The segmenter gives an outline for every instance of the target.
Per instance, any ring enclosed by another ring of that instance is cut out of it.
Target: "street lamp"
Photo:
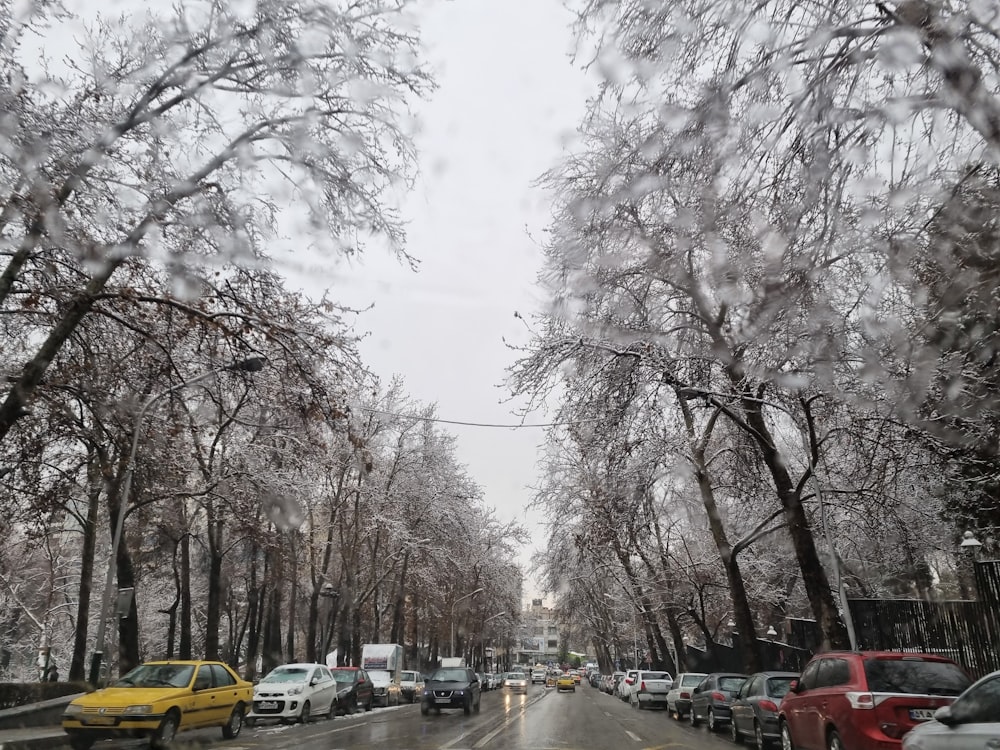
[[[89,682],[96,687],[99,679],[101,666],[107,645],[107,628],[111,599],[111,592],[117,569],[117,556],[121,540],[137,451],[141,424],[146,414],[158,401],[172,393],[210,378],[223,371],[257,372],[263,369],[267,360],[262,357],[251,357],[224,366],[213,368],[195,377],[177,384],[149,397],[141,406],[134,421],[131,447],[125,470],[125,475],[119,495],[119,508],[112,543],[102,600],[96,640],[97,646],[92,658],[90,670]]]
[[[474,591],[455,600],[452,605],[451,610],[451,631],[450,654],[453,658],[455,655],[455,621],[454,614],[456,605],[460,602],[475,596],[483,592],[484,588],[479,588]]]

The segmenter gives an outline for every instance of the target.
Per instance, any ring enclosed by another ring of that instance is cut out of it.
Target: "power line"
[[[521,428],[539,428],[557,426],[564,426],[606,421],[602,418],[597,418],[569,421],[542,423],[517,423],[511,424],[478,422],[446,419],[385,411],[366,407],[362,407],[362,411],[393,417],[406,418],[430,422],[454,425],[490,428],[516,429]]]

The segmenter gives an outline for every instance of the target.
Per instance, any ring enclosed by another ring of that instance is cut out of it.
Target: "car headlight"
[[[455,690],[454,693],[455,694],[460,696],[464,694],[464,691],[462,690]]]
[[[139,705],[134,705],[128,706],[123,710],[123,715],[144,715],[152,713],[153,709],[152,705],[146,704]]]
[[[287,695],[292,696],[303,694],[302,693],[304,689],[302,686],[294,686],[287,689]]]
[[[83,713],[83,708],[80,704],[71,703],[65,707],[64,713],[67,715],[77,715]]]

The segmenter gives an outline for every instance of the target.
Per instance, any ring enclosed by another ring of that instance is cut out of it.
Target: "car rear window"
[[[669,674],[665,672],[642,672],[641,675],[643,679],[652,680],[663,680],[670,679]]]
[[[685,674],[681,679],[681,686],[696,686],[700,683],[704,676],[705,675]]]
[[[971,684],[969,677],[957,666],[948,662],[928,661],[917,659],[882,659],[877,658],[865,660],[864,667],[869,691],[883,693],[924,694],[950,696],[957,696]]]

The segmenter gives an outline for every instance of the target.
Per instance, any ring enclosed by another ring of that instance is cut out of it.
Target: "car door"
[[[373,686],[370,678],[365,670],[358,669],[358,686],[357,690],[358,698],[358,702],[367,708],[373,701]]]
[[[816,712],[812,702],[821,660],[817,658],[808,664],[802,673],[795,692],[790,692],[782,702],[782,711],[786,719],[795,746],[801,750],[817,750],[821,747],[816,744],[819,737],[815,729],[816,721]]]
[[[242,697],[235,677],[221,664],[211,664],[210,668],[213,678],[212,692],[214,693],[215,710],[219,725],[227,722],[233,709]]]
[[[326,667],[318,666],[314,671],[311,681],[313,681],[313,713],[324,714],[329,712],[331,705],[336,700],[336,684],[330,671]]]
[[[753,726],[753,708],[751,704],[754,696],[759,696],[762,691],[763,679],[762,675],[756,675],[742,685],[733,700],[731,707],[733,725],[742,733],[751,733]]]
[[[691,691],[691,706],[690,710],[691,716],[697,719],[703,718],[707,713],[707,698],[711,693],[711,677],[707,676]]]
[[[194,709],[191,715],[190,727],[196,727],[211,726],[222,722],[218,693],[214,688],[214,679],[210,664],[203,664],[198,666],[192,688],[194,695]]]

